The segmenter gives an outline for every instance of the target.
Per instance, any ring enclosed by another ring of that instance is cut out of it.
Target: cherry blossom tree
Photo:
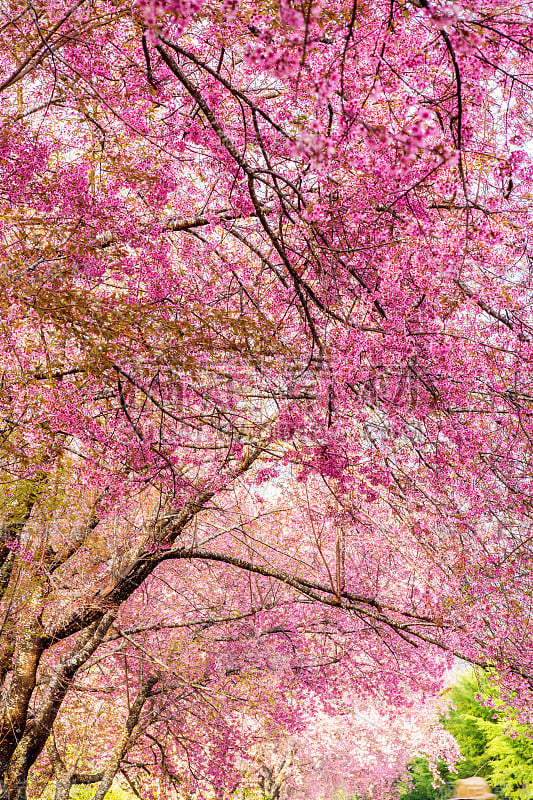
[[[4,800],[24,800],[30,771],[54,770],[58,799],[89,777],[100,800],[117,773],[164,771],[171,782],[201,786],[207,780],[219,796],[255,731],[242,722],[251,709],[289,730],[301,727],[298,710],[312,692],[330,702],[347,690],[400,710],[410,692],[436,693],[454,656],[496,669],[527,712],[531,682],[530,569],[532,351],[529,210],[531,190],[531,4],[512,6],[499,0],[389,0],[375,3],[208,0],[79,0],[75,2],[7,0],[0,11],[1,295],[1,503],[0,766]],[[75,721],[93,714],[98,754],[76,740]]]
[[[257,785],[265,799],[276,800],[281,797],[302,798],[336,797],[340,793],[350,796],[381,798],[396,796],[398,780],[407,779],[407,767],[416,754],[423,756],[433,765],[444,757],[452,768],[460,756],[457,744],[451,735],[442,728],[437,715],[444,710],[443,702],[425,702],[418,696],[412,696],[413,705],[401,713],[395,708],[393,713],[383,704],[370,707],[361,703],[355,705],[350,697],[337,709],[343,712],[334,715],[323,711],[310,715],[304,728],[288,741],[270,748],[264,744],[258,748],[254,769],[250,769],[250,783]]]

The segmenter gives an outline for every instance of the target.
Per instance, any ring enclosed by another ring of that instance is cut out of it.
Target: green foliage
[[[94,794],[96,790],[94,786],[76,786],[71,792],[71,800],[89,800]],[[119,786],[114,786],[105,794],[105,800],[131,800],[135,797],[132,793],[128,793]]]
[[[453,786],[457,777],[455,774],[450,772],[444,763],[438,764],[438,769],[442,782],[437,789],[433,787],[434,776],[429,767],[428,761],[424,758],[414,758],[409,767],[409,772],[413,786],[408,791],[406,787],[401,787],[401,794],[402,800],[445,800],[453,795]]]
[[[405,800],[443,800],[452,796],[455,779],[476,775],[486,778],[497,794],[505,800],[533,800],[533,729],[516,722],[514,709],[502,700],[497,686],[487,675],[473,673],[464,677],[448,692],[452,703],[448,716],[442,719],[443,726],[457,739],[463,759],[457,764],[457,774],[449,772],[445,764],[438,764],[438,770],[444,784],[436,790],[432,785],[433,775],[426,760],[422,758],[414,759],[409,768],[413,787],[402,795]]]
[[[70,794],[70,800],[89,800],[94,796],[97,787],[94,785],[79,785],[72,788]],[[105,800],[136,800],[135,795],[122,789],[119,785],[115,785],[105,794]],[[37,800],[52,800],[55,793],[55,783],[51,782],[47,787],[43,794]]]

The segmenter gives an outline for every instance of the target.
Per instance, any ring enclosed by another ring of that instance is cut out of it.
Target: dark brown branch
[[[221,143],[228,151],[232,157],[247,176],[253,174],[253,170],[246,161],[240,154],[235,145],[225,132],[222,126],[219,122],[199,90],[189,79],[181,69],[173,57],[159,44],[156,49],[173,74],[177,77],[187,91],[195,101],[217,135]]]
[[[441,30],[440,33],[445,43],[453,65],[455,76],[457,104],[457,128],[456,143],[457,149],[461,151],[462,143],[462,118],[463,114],[462,97],[462,83],[461,76],[456,56],[448,34],[445,30]],[[452,128],[452,135],[454,133]]]
[[[521,331],[515,329],[515,323],[503,314],[490,306],[483,300],[476,296],[475,292],[471,289],[461,280],[459,279],[455,280],[455,282],[458,287],[466,296],[475,300],[477,305],[490,316],[504,325],[512,332],[516,333],[518,339],[522,342],[530,342],[531,338],[527,336]]]
[[[232,96],[239,101],[244,103],[251,109],[257,113],[277,131],[286,138],[292,141],[292,137],[262,109],[256,104],[252,102],[248,96],[235,87],[228,81],[221,76],[219,72],[214,70],[207,64],[191,52],[186,50],[162,36],[160,38],[162,42],[173,49],[177,53],[183,56],[205,71],[223,85]]]
[[[0,93],[11,86],[27,74],[34,66],[33,62],[39,63],[46,54],[42,53],[43,47],[46,51],[50,50],[47,46],[53,36],[62,26],[87,0],[78,0],[60,19],[41,40],[39,44],[4,82],[0,84]]]
[[[176,548],[165,553],[161,556],[161,561],[180,558],[195,559],[200,559],[225,563],[247,572],[273,578],[294,588],[299,592],[320,603],[352,611],[356,611],[390,625],[390,620],[384,616],[383,611],[386,610],[402,616],[402,611],[383,605],[374,598],[366,597],[345,591],[341,592],[340,597],[335,589],[328,585],[295,576],[271,566],[252,563],[238,557],[223,553],[192,548]],[[414,616],[409,613],[408,617],[428,625],[435,625],[431,618],[423,616]]]

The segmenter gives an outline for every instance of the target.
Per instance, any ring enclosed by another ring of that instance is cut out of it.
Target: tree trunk
[[[0,800],[25,800],[27,779],[29,770],[43,749],[50,734],[54,722],[67,692],[77,672],[87,661],[102,642],[109,628],[115,622],[117,611],[113,609],[105,614],[98,624],[94,623],[79,639],[73,653],[63,661],[62,666],[50,682],[42,702],[33,719],[27,725],[22,736],[16,745],[5,771],[4,785]]]
[[[130,743],[134,732],[139,720],[142,709],[146,701],[150,696],[152,689],[158,680],[158,676],[153,676],[142,683],[138,694],[132,706],[126,722],[124,730],[121,735],[104,771],[102,780],[92,800],[104,800],[105,795],[110,788]]]

